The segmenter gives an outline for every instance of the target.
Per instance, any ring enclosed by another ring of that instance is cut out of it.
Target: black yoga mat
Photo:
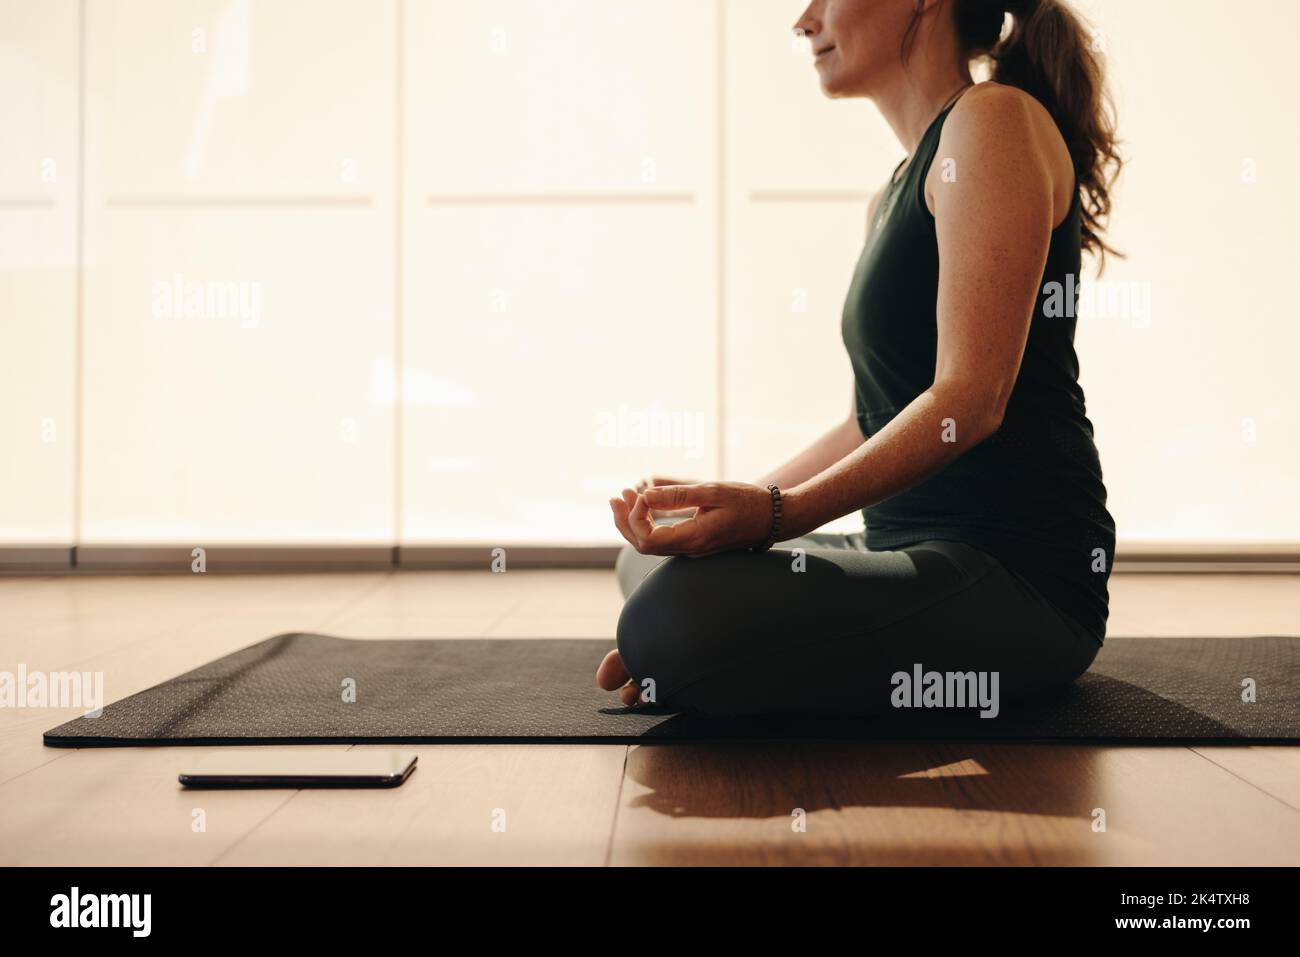
[[[1283,743],[1300,741],[1300,638],[1110,638],[1088,673],[1057,697],[1017,705],[1004,703],[997,718],[981,719],[975,709],[908,709],[868,718],[776,716],[739,719],[706,718],[662,709],[626,708],[594,686],[594,670],[612,640],[559,639],[357,640],[301,632],[272,637],[111,705],[97,718],[80,717],[44,733],[45,744],[60,747],[280,743],[642,743],[734,739],[922,739]],[[1244,679],[1254,679],[1257,701],[1242,702]],[[344,700],[351,681],[356,700]]]

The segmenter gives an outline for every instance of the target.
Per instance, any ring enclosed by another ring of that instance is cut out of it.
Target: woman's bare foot
[[[616,649],[609,652],[598,667],[596,674],[596,682],[599,687],[608,691],[618,690],[622,703],[628,706],[636,705],[640,696],[638,687],[623,663],[619,651]]]

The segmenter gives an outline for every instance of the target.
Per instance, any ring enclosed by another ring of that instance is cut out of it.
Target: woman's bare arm
[[[1053,217],[1053,174],[1037,148],[1033,119],[1023,101],[1001,89],[988,95],[969,94],[950,118],[943,135],[944,156],[955,158],[960,178],[935,193],[935,217],[941,264],[937,308],[938,349],[934,382],[886,426],[838,462],[785,493],[784,528],[791,537],[814,530],[829,521],[888,498],[927,479],[997,430],[1019,370],[1050,240]]]

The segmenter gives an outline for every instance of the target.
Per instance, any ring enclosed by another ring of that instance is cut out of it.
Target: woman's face
[[[793,28],[809,37],[823,92],[830,97],[867,96],[880,87],[880,78],[899,66],[903,36],[918,7],[918,0],[813,0]]]

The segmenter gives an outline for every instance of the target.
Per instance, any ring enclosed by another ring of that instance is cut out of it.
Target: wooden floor
[[[402,787],[389,791],[185,792],[175,782],[179,765],[201,749],[46,749],[40,733],[78,713],[46,709],[0,709],[0,864],[896,864],[1300,864],[1300,747],[1114,747],[938,743],[690,746],[419,746],[419,771]],[[0,578],[0,670],[103,671],[110,702],[279,631],[316,630],[354,637],[611,637],[621,601],[611,572],[515,571],[236,576]],[[1300,578],[1276,575],[1135,575],[1112,578],[1112,635],[1300,634]],[[1093,830],[1097,808],[1105,811],[1105,832]]]

